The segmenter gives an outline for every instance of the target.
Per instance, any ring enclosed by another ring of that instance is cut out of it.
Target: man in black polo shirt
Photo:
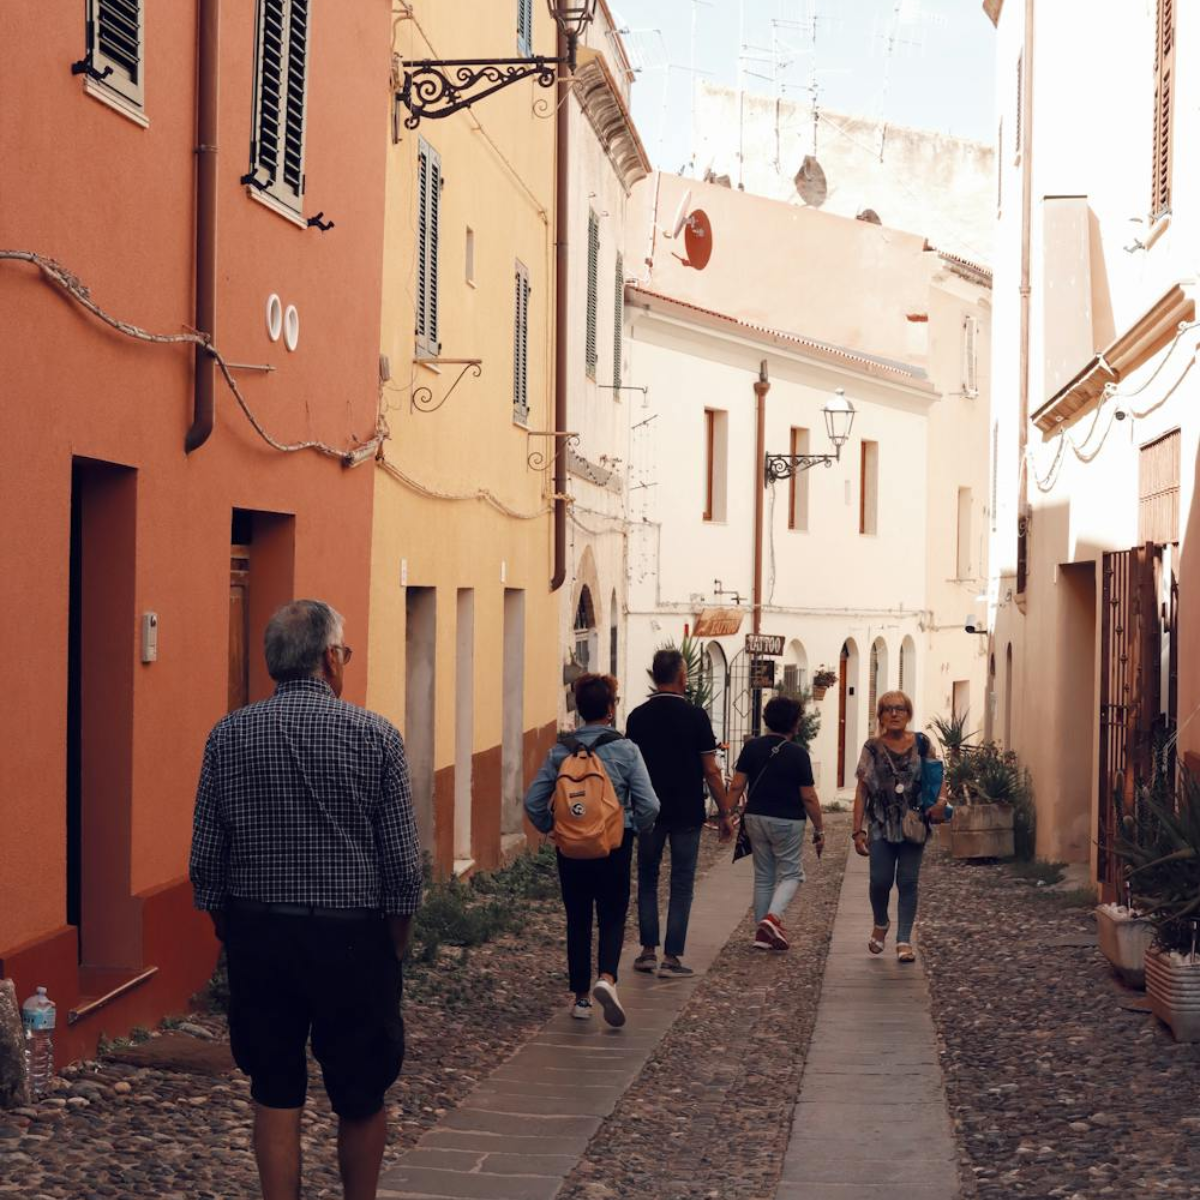
[[[731,839],[733,831],[722,774],[716,758],[718,748],[707,712],[685,699],[688,679],[685,660],[678,649],[664,649],[655,653],[651,672],[656,688],[648,700],[629,714],[626,735],[640,748],[662,808],[654,828],[638,836],[638,914],[642,952],[633,964],[636,970],[670,976],[689,976],[693,972],[679,961],[685,948],[701,833],[705,819],[704,782],[708,785],[720,812],[722,842]],[[663,849],[669,840],[671,849],[670,889],[663,962],[658,965],[659,926],[658,881]]]

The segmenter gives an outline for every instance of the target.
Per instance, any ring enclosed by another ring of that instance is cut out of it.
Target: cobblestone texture
[[[1145,995],[1120,985],[1091,939],[1095,923],[1081,898],[1016,881],[1005,866],[955,862],[938,853],[923,868],[921,943],[933,997],[933,1014],[941,1041],[947,1091],[957,1130],[963,1175],[973,1180],[977,1200],[1013,1200],[1017,1197],[1140,1200],[1156,1197],[1200,1197],[1200,1047],[1175,1044],[1166,1028],[1142,1011]]]

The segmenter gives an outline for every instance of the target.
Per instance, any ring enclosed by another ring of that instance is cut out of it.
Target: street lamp
[[[765,461],[765,484],[790,478],[799,472],[820,464],[829,467],[840,458],[841,449],[849,440],[856,412],[852,403],[846,399],[844,389],[837,387],[834,397],[822,409],[827,435],[834,448],[834,454],[793,455],[767,454]]]
[[[410,111],[403,124],[414,131],[423,119],[445,118],[512,84],[532,77],[540,87],[553,87],[558,79],[558,67],[566,67],[569,73],[575,70],[578,42],[596,15],[598,0],[576,0],[569,2],[547,1],[548,11],[566,42],[566,55],[562,57],[531,56],[491,59],[415,60],[407,64],[398,98]]]

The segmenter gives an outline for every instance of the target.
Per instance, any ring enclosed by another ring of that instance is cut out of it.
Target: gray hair
[[[342,616],[328,604],[317,600],[302,599],[288,603],[277,610],[268,622],[264,637],[265,658],[269,674],[274,681],[311,677],[319,673],[325,651],[340,641],[344,622]]]
[[[674,684],[684,666],[686,661],[683,654],[676,648],[670,647],[658,650],[653,657],[651,671],[651,676],[655,684],[661,686]]]

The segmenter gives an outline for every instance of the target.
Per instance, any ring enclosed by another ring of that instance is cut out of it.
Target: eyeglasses
[[[345,665],[349,663],[352,657],[353,652],[351,647],[344,645],[331,645],[328,649],[340,651],[341,664]]]
[[[896,705],[888,705],[881,708],[881,714],[888,715],[909,715],[909,711],[906,706]]]

